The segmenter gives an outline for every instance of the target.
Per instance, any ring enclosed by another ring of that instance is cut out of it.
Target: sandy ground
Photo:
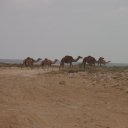
[[[89,73],[85,72],[71,73],[64,73],[60,74],[56,73],[45,73],[48,72],[41,69],[35,69],[31,70],[29,69],[11,68],[0,68],[0,128],[128,128],[128,69],[121,72],[103,72]]]

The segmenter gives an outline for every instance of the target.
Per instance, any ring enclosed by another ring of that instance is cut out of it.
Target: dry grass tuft
[[[59,84],[62,85],[66,85],[66,82],[64,81],[60,81]]]

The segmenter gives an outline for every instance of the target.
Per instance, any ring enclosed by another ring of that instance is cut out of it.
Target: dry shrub
[[[60,81],[59,84],[62,85],[66,85],[66,82],[64,81]]]

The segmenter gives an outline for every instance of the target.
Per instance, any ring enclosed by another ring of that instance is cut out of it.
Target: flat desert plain
[[[94,72],[87,72],[89,71],[81,72],[76,72],[72,73],[56,71],[52,72],[41,69],[34,69],[32,70],[25,68],[21,70],[20,68],[16,67],[0,67],[0,128],[128,128],[128,69],[118,70],[110,70],[109,68],[105,69],[100,68]]]

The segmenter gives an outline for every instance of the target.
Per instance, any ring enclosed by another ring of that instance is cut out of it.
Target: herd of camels
[[[60,60],[56,59],[53,61],[46,58],[43,60],[40,58],[39,58],[36,60],[30,57],[27,57],[25,60],[24,59],[21,67],[26,66],[24,67],[29,67],[33,68],[34,63],[41,61],[41,67],[43,68],[44,66],[51,67],[52,65],[53,64],[54,64]],[[103,57],[100,57],[97,61],[94,57],[90,56],[86,56],[88,57],[84,57],[82,63],[85,69],[87,63],[90,67],[91,66],[97,64],[100,66],[104,65],[110,62],[111,61],[105,61]],[[71,56],[67,55],[61,59],[59,68],[63,68],[65,63],[70,64],[70,68],[71,67],[74,65],[71,63],[76,62],[80,59],[83,59],[81,58],[83,57],[79,56],[75,59]]]

